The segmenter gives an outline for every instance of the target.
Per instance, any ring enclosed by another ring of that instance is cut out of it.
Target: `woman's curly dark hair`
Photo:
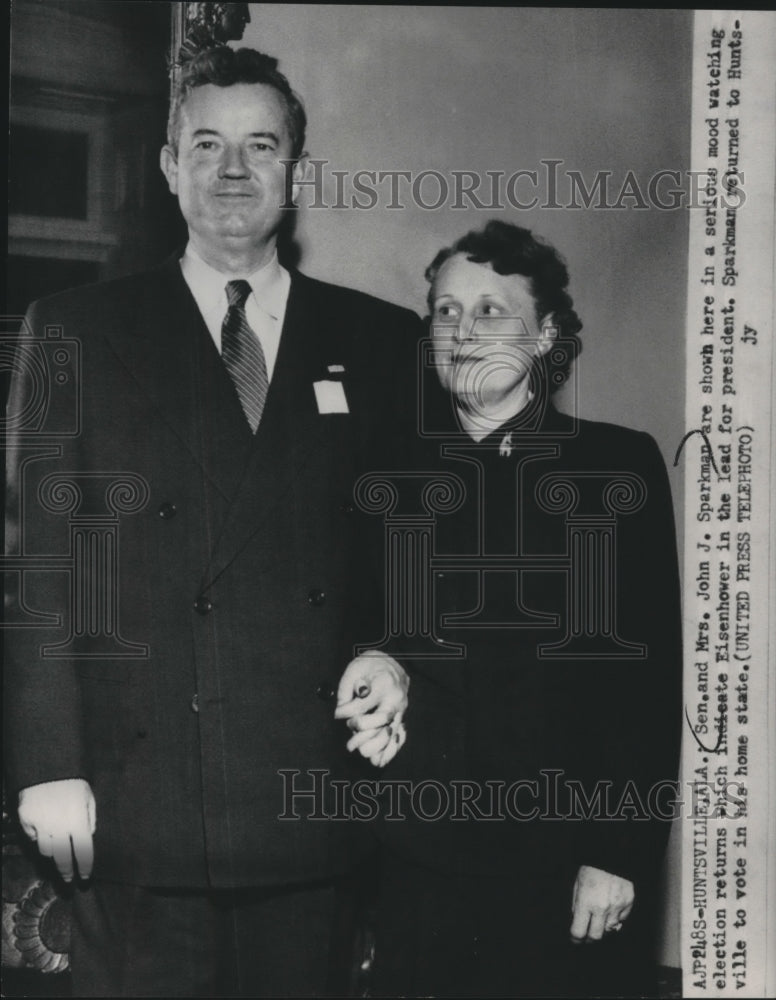
[[[432,284],[443,264],[455,254],[465,254],[470,261],[490,265],[495,272],[501,275],[517,274],[529,278],[536,309],[536,320],[540,323],[547,314],[552,313],[561,338],[553,351],[553,376],[549,388],[552,393],[563,385],[569,376],[572,363],[582,350],[582,344],[578,335],[583,325],[573,306],[573,300],[566,290],[569,282],[568,269],[561,255],[549,244],[534,236],[530,230],[498,220],[490,220],[482,230],[472,230],[449,247],[440,251],[426,270],[425,277]]]

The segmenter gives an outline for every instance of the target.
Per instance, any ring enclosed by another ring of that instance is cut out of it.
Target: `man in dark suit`
[[[556,251],[523,228],[495,220],[440,253],[429,269],[431,330],[422,385],[416,479],[430,497],[436,479],[446,499],[433,527],[433,563],[395,570],[395,578],[427,581],[426,608],[415,608],[414,621],[433,620],[435,633],[426,636],[394,614],[387,648],[411,674],[406,744],[383,775],[427,791],[382,824],[386,860],[378,908],[375,993],[382,996],[639,996],[656,990],[654,955],[655,889],[673,810],[680,729],[681,629],[677,562],[670,489],[659,449],[646,433],[560,414],[551,403],[551,393],[565,382],[580,346],[580,322],[567,291],[568,271]],[[414,512],[403,493],[396,509]]]
[[[294,184],[304,175],[305,113],[273,59],[253,51],[221,48],[201,54],[184,69],[160,163],[189,228],[187,249],[155,271],[59,295],[32,305],[17,360],[9,412],[9,545],[11,556],[5,705],[8,764],[23,827],[66,880],[95,878],[74,888],[72,963],[74,996],[323,995],[336,962],[330,950],[339,882],[359,856],[345,823],[289,820],[288,798],[302,815],[321,806],[306,796],[313,770],[348,773],[343,731],[333,718],[335,690],[369,599],[358,557],[358,515],[352,504],[352,485],[363,468],[384,463],[418,331],[415,315],[361,293],[322,283],[279,265],[275,248],[288,194],[286,159]],[[404,694],[390,665],[374,657],[372,682],[400,705]],[[43,408],[31,404],[37,361],[46,356]]]

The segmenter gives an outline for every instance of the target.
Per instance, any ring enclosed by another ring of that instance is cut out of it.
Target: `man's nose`
[[[233,146],[227,145],[224,149],[219,168],[219,176],[224,177],[244,177],[249,175],[249,172],[243,150],[240,146]]]

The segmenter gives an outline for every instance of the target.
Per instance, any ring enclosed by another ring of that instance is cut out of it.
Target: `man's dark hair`
[[[272,57],[249,48],[233,49],[227,46],[217,46],[202,51],[182,65],[178,82],[171,101],[167,133],[168,144],[177,152],[181,126],[181,107],[193,89],[208,84],[224,87],[242,83],[269,85],[279,92],[285,104],[287,123],[292,144],[292,156],[297,159],[304,150],[306,127],[306,114],[300,98],[292,89],[287,79],[277,68],[278,60]]]
[[[425,272],[426,279],[432,284],[443,263],[456,254],[464,254],[472,262],[490,265],[495,272],[501,275],[517,274],[528,278],[536,309],[536,320],[540,323],[547,314],[552,313],[561,341],[554,350],[564,352],[565,358],[553,361],[554,376],[550,385],[550,392],[556,391],[568,378],[572,363],[581,351],[582,345],[578,334],[583,325],[573,306],[573,300],[566,290],[569,282],[568,270],[562,257],[551,245],[534,236],[530,230],[497,220],[490,220],[482,230],[472,230],[449,247],[440,251]],[[433,307],[429,290],[429,307]]]

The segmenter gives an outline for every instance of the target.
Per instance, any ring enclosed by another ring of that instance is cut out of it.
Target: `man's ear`
[[[541,331],[540,336],[537,342],[537,352],[541,355],[546,354],[550,349],[557,338],[560,332],[555,320],[554,313],[550,312],[541,320]]]
[[[174,195],[178,195],[178,165],[176,152],[171,146],[165,145],[162,149],[160,155],[160,167],[167,181],[170,192]]]
[[[291,192],[292,202],[296,205],[301,188],[301,184],[308,179],[312,166],[310,162],[308,153],[304,150],[294,164],[292,170],[292,183]]]

